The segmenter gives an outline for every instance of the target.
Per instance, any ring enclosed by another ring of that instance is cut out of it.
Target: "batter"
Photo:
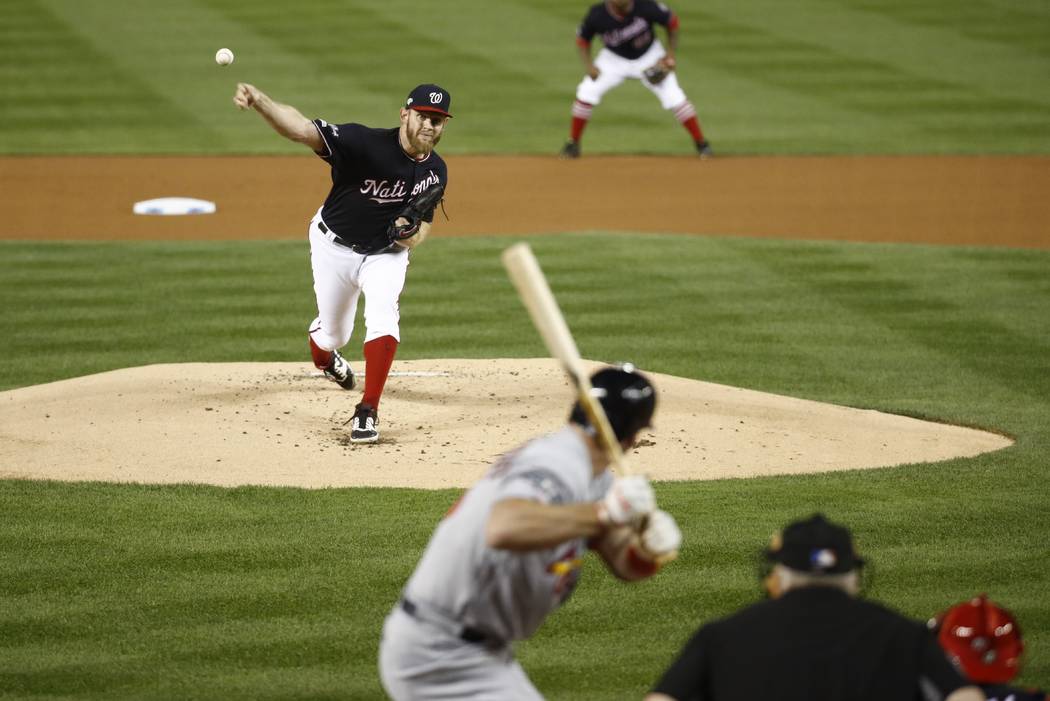
[[[692,137],[697,152],[702,159],[712,156],[713,152],[701,129],[695,109],[679,85],[674,69],[680,19],[664,4],[650,0],[607,0],[591,6],[577,31],[577,45],[586,74],[578,86],[572,112],[570,136],[561,153],[564,158],[578,158],[580,154],[580,140],[593,111],[607,92],[629,79],[637,79],[659,99],[662,107],[671,111]],[[654,33],[653,24],[664,26],[669,36],[666,50]],[[603,47],[592,61],[591,42],[596,35],[601,35]],[[659,74],[664,77],[655,79],[645,70],[660,66]]]
[[[400,112],[400,127],[378,130],[354,123],[332,124],[322,119],[309,120],[293,107],[276,102],[251,84],[238,85],[233,100],[240,109],[254,108],[280,135],[307,146],[331,166],[332,188],[309,224],[309,235],[317,316],[307,328],[313,363],[331,380],[349,391],[357,385],[354,373],[339,351],[351,338],[359,297],[364,296],[365,335],[364,339],[365,377],[363,393],[352,418],[350,440],[355,443],[373,443],[379,440],[378,410],[381,397],[400,339],[398,300],[405,283],[410,251],[428,236],[433,218],[433,208],[424,214],[417,233],[407,238],[395,238],[392,223],[406,224],[407,205],[430,189],[447,185],[447,167],[434,150],[450,117],[450,94],[438,85],[422,84],[412,90]]]
[[[660,556],[679,549],[682,536],[672,516],[655,508],[653,490],[644,476],[614,478],[582,410],[576,404],[567,426],[552,434],[540,437],[505,455],[450,511],[438,526],[415,571],[385,623],[380,648],[380,674],[385,689],[395,701],[450,699],[513,701],[542,699],[514,658],[511,643],[530,637],[550,614],[568,598],[576,586],[584,556],[592,547],[616,576],[633,582],[655,574]],[[618,439],[626,449],[633,445],[640,430],[649,425],[655,405],[655,390],[646,378],[629,366],[601,369],[591,380]],[[642,516],[649,516],[640,534],[636,531]]]

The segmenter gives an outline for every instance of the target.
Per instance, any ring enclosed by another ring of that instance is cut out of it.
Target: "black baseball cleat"
[[[569,139],[562,148],[560,154],[561,158],[569,159],[580,158],[580,150],[579,141]]]
[[[354,388],[356,383],[354,374],[348,363],[345,360],[337,351],[333,351],[331,360],[329,364],[323,371],[324,375],[344,389],[351,390]]]
[[[714,156],[713,151],[708,141],[705,140],[700,142],[696,142],[696,149],[700,158],[703,159],[708,159]]]
[[[351,430],[350,439],[351,443],[374,443],[378,441],[379,434],[377,426],[378,422],[377,412],[371,405],[364,403],[359,403],[355,409],[355,413],[351,420]]]

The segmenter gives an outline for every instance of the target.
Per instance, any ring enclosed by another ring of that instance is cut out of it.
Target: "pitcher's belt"
[[[377,250],[371,250],[359,244],[353,243],[348,241],[329,229],[322,220],[318,219],[317,224],[320,231],[330,240],[353,251],[361,255],[372,255],[389,252],[393,252],[393,246]]]

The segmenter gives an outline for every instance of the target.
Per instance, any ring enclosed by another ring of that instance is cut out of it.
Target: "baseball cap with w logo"
[[[449,113],[451,98],[447,91],[435,84],[422,84],[413,89],[409,94],[405,104],[406,108],[427,112],[435,112],[449,117],[453,116]]]

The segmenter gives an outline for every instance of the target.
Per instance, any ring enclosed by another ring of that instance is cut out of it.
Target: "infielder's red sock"
[[[570,133],[571,140],[575,141],[579,141],[593,111],[593,105],[577,100],[573,103],[572,112],[573,116]]]
[[[313,361],[317,368],[323,370],[327,368],[332,359],[333,354],[332,351],[325,350],[316,345],[311,336],[308,335],[310,348]]]
[[[398,345],[397,339],[389,335],[375,339],[364,344],[365,370],[365,379],[362,403],[368,404],[377,409]]]
[[[673,109],[676,118],[691,135],[695,142],[699,143],[704,140],[703,134],[697,117],[695,109],[691,103],[687,101]]]

